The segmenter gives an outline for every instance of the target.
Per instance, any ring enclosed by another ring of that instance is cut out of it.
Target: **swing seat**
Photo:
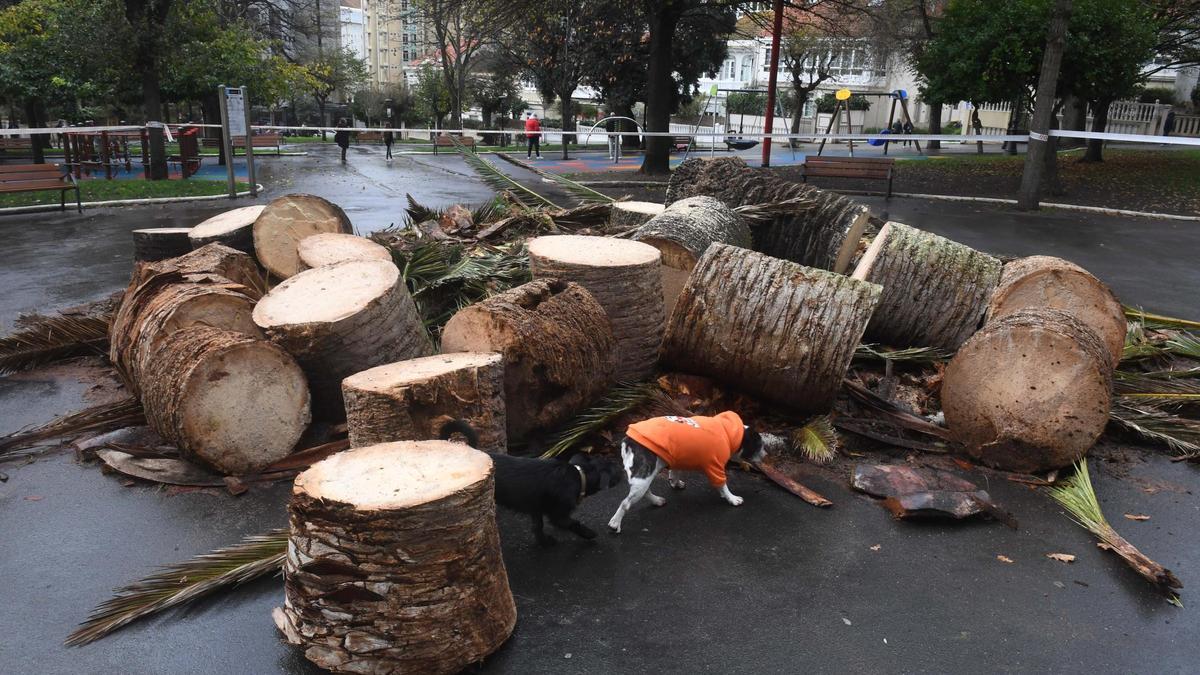
[[[755,147],[760,143],[756,140],[746,139],[738,137],[726,137],[725,142],[729,150],[746,150]]]
[[[871,146],[881,146],[888,142],[883,139],[870,139],[866,142]],[[879,132],[881,135],[886,134],[890,134],[892,133],[890,129],[884,129]]]

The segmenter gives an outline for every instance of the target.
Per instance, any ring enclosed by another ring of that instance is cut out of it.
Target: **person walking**
[[[1174,110],[1169,110],[1165,117],[1163,127],[1163,136],[1170,136],[1174,130],[1176,119],[1176,115]]]
[[[537,159],[541,159],[540,150],[540,146],[541,126],[536,114],[530,113],[525,122],[525,133],[527,141],[527,159],[531,158],[535,151]]]
[[[341,162],[346,163],[346,154],[349,146],[350,138],[350,133],[348,129],[348,121],[344,118],[340,118],[336,125],[338,129],[335,133],[335,142],[341,149]]]
[[[392,151],[394,140],[394,136],[391,130],[383,131],[383,140],[386,150],[386,161],[391,162],[392,160]]]

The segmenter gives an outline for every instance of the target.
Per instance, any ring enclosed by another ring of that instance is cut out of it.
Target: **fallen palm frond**
[[[556,209],[560,208],[551,201],[534,191],[522,185],[514,179],[501,171],[497,167],[480,156],[470,151],[452,136],[450,136],[455,148],[467,164],[480,178],[484,183],[497,192],[508,192],[522,205],[529,208],[539,205]]]
[[[634,383],[619,383],[597,404],[575,416],[554,438],[553,444],[543,453],[542,458],[554,457],[571,449],[590,434],[598,432],[618,417],[636,408],[648,404],[656,414],[687,414],[654,382],[638,382]]]
[[[1200,338],[1195,334],[1187,332],[1179,332],[1166,339],[1164,343],[1165,348],[1172,354],[1192,359],[1200,360]]]
[[[814,199],[806,197],[796,197],[776,202],[772,202],[739,206],[733,210],[747,220],[756,221],[767,221],[781,215],[793,215],[799,210],[804,210],[816,203]]]
[[[108,332],[112,313],[97,314],[44,316],[36,314],[23,316],[16,320],[17,330],[11,334],[0,339],[0,375],[26,370],[58,361],[85,355],[106,354],[108,346]]]
[[[1082,459],[1077,463],[1075,475],[1060,485],[1047,488],[1049,495],[1065,508],[1076,522],[1101,540],[1101,547],[1113,551],[1123,559],[1139,574],[1170,595],[1175,595],[1172,591],[1183,587],[1181,582],[1167,569],[1145,556],[1113,529],[1104,517],[1091,482],[1086,459]]]
[[[793,431],[791,435],[791,443],[793,447],[799,449],[811,461],[817,463],[827,463],[833,459],[840,447],[840,441],[829,415],[821,415],[812,419],[802,427]]]
[[[469,247],[459,244],[435,241],[428,241],[404,250],[393,249],[394,256],[427,328],[436,336],[445,324],[459,309],[531,280],[528,256],[522,243],[494,247],[480,244]]]
[[[549,215],[554,224],[565,229],[576,229],[586,227],[597,227],[607,223],[611,212],[611,203],[591,203],[568,209],[550,213]]]
[[[497,153],[498,157],[512,164],[558,184],[579,201],[586,204],[590,203],[611,204],[615,199],[572,180],[560,175],[545,171],[528,163],[519,160],[505,153]]]
[[[932,363],[944,361],[950,358],[954,354],[946,350],[929,347],[916,347],[888,350],[879,345],[863,343],[856,348],[854,358],[861,360],[878,360],[898,362],[925,363]]]
[[[76,437],[88,432],[102,433],[126,427],[145,424],[145,417],[141,404],[133,397],[110,403],[97,406],[58,418],[47,424],[31,429],[25,430],[0,438],[0,462],[11,452],[44,445],[46,441]]]
[[[754,466],[773,482],[812,505],[821,508],[831,507],[833,503],[822,495],[809,488],[787,474],[774,464],[773,459],[769,457]]]
[[[1189,330],[1200,329],[1200,321],[1195,321],[1183,319],[1145,312],[1140,309],[1125,305],[1123,309],[1128,320],[1140,322],[1149,328],[1178,329]]]
[[[421,204],[410,194],[406,193],[406,197],[408,204],[405,211],[411,224],[415,224],[431,220],[439,220],[444,211],[427,207]]]
[[[1200,367],[1177,371],[1156,371],[1144,373],[1123,371],[1114,371],[1115,392],[1121,397],[1127,400],[1160,404],[1178,404],[1192,402],[1200,402]]]
[[[84,623],[65,640],[67,646],[83,645],[97,640],[138,619],[191,601],[224,589],[242,584],[264,575],[278,573],[286,557],[288,529],[277,529],[262,535],[249,536],[235,546],[219,549],[184,562],[170,565],[153,575],[117,590],[115,596],[98,606]]]
[[[860,383],[847,379],[843,379],[843,386],[853,399],[883,417],[889,422],[898,427],[921,433],[944,440],[952,440],[949,430],[903,409],[893,402],[883,398]]]
[[[1200,421],[1171,414],[1147,405],[1135,405],[1130,401],[1117,400],[1110,411],[1110,420],[1118,426],[1149,441],[1165,445],[1178,454],[1176,459],[1200,459]]]

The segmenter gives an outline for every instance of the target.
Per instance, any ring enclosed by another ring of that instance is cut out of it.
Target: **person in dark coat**
[[[348,121],[344,118],[340,118],[337,123],[338,131],[335,132],[335,142],[341,149],[341,161],[346,163],[346,155],[350,140],[350,133],[348,129]]]
[[[1170,136],[1174,129],[1176,117],[1174,110],[1170,110],[1165,117],[1163,127],[1163,136]]]
[[[386,161],[392,161],[392,149],[394,141],[394,136],[392,131],[388,130],[383,132],[383,140],[386,150]]]

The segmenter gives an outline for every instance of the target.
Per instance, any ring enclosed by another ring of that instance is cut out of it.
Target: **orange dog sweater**
[[[704,472],[713,486],[719,488],[726,483],[725,466],[729,459],[741,446],[745,429],[741,419],[735,412],[727,411],[713,417],[700,416],[690,417],[667,416],[650,419],[628,426],[627,436],[653,452],[673,470],[696,470]]]

